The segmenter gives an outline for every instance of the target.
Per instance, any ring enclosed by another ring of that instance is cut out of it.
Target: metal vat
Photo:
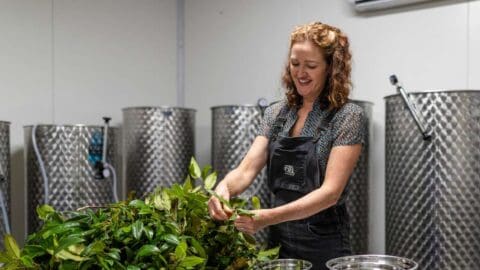
[[[373,103],[364,101],[354,100],[350,101],[362,107],[367,118],[367,131],[365,141],[358,161],[350,179],[349,188],[349,194],[346,201],[347,210],[349,214],[351,226],[350,231],[350,240],[353,254],[364,254],[368,252],[368,239],[369,199],[369,150],[371,137],[370,136],[372,128],[372,111]]]
[[[44,178],[33,146],[32,135],[33,126],[24,126],[25,140],[25,157],[27,188],[27,201],[28,233],[34,232],[41,224],[36,213],[36,207],[45,203],[45,194],[48,194],[48,204],[60,211],[66,211],[75,210],[84,206],[100,206],[113,202],[112,179],[95,179],[98,172],[91,160],[93,151],[101,150],[103,145],[103,126],[69,125],[37,125],[35,135],[39,153],[43,162],[48,181],[48,193],[45,192]],[[108,133],[107,162],[111,164],[119,171],[118,146],[116,148],[117,128],[110,128]]]
[[[386,106],[386,250],[388,254],[411,258],[419,263],[420,269],[477,269],[480,264],[480,196],[480,118],[480,91],[467,90],[463,91],[437,91],[413,93],[409,95],[425,125],[432,135],[431,140],[423,140],[420,131],[405,105],[400,95],[393,95],[385,98]]]
[[[5,205],[5,209],[7,213],[5,218],[3,211],[0,211],[0,246],[3,250],[3,242],[4,236],[7,231],[7,226],[10,226],[10,224],[3,224],[8,220],[10,220],[10,161],[10,122],[0,121],[0,190],[2,193]]]
[[[220,106],[212,107],[212,167],[217,171],[219,180],[223,178],[227,173],[238,166],[250,147],[257,134],[258,129],[263,119],[262,111],[261,107],[253,105],[229,105],[225,106]],[[259,174],[252,184],[241,196],[248,199],[255,195],[261,199],[262,208],[268,208],[270,205],[270,193],[266,181],[266,169],[264,168]]]
[[[223,179],[227,173],[238,166],[253,142],[256,136],[263,118],[263,111],[262,107],[254,105],[227,105],[223,106],[216,106],[211,108],[212,112],[212,167],[217,171],[219,180]],[[260,199],[262,208],[269,208],[271,203],[271,195],[267,183],[266,167],[258,175],[250,186],[241,195],[242,198],[249,199],[253,196],[257,196]],[[267,229],[256,234],[257,241],[266,242],[268,235]]]
[[[163,186],[170,186],[175,183],[183,183],[188,172],[188,168],[190,160],[194,154],[195,110],[191,109],[174,107],[134,107],[123,109],[124,135],[124,150],[125,156],[124,163],[126,174],[127,192],[134,191],[138,197],[142,197],[146,194],[153,191],[156,187]]]

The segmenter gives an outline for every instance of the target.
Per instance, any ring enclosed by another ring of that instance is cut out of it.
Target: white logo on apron
[[[284,174],[290,176],[295,176],[295,173],[293,165],[284,165]]]

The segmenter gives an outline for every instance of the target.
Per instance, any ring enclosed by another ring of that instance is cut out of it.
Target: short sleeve
[[[367,121],[365,113],[363,109],[359,106],[355,104],[351,103],[346,103],[337,113],[334,118],[333,135],[333,146],[363,144],[365,143],[366,134],[367,130]]]
[[[257,136],[262,136],[269,137],[270,135],[271,128],[273,125],[278,114],[285,103],[285,102],[281,101],[271,105],[265,109],[263,117],[257,133]]]

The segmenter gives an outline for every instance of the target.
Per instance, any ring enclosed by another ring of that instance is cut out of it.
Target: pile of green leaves
[[[238,214],[250,214],[244,208],[246,201],[239,199],[222,201],[235,211],[230,220],[222,222],[212,220],[208,213],[207,203],[211,194],[216,195],[212,190],[217,178],[208,165],[202,171],[192,157],[187,178],[183,185],[175,184],[169,188],[160,188],[142,200],[137,199],[124,201],[100,208],[91,208],[61,214],[48,205],[43,205],[36,210],[44,223],[41,229],[27,238],[24,248],[20,250],[14,239],[8,234],[5,238],[5,251],[0,254],[1,269],[124,269],[128,270],[151,269],[250,269],[259,262],[275,258],[279,249],[263,250],[256,243],[253,237],[240,232],[232,224]],[[202,185],[194,186],[201,180]],[[258,200],[252,203],[258,206]]]

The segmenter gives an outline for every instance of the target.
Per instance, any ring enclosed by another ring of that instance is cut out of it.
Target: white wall
[[[188,0],[186,6],[186,105],[197,108],[197,155],[201,163],[210,163],[211,117],[208,107],[216,105],[253,103],[260,97],[266,97],[271,100],[280,96],[280,82],[281,71],[286,59],[289,34],[296,24],[314,21],[322,21],[339,27],[347,33],[351,41],[354,60],[353,73],[354,90],[352,98],[373,102],[374,143],[371,148],[372,168],[370,183],[370,253],[385,252],[384,177],[384,127],[385,111],[383,97],[396,93],[389,83],[388,76],[394,73],[402,80],[406,89],[412,91],[435,89],[451,89],[480,88],[480,76],[475,76],[480,70],[480,1],[438,1],[381,12],[358,14],[352,9],[347,0],[261,0],[229,0]]]
[[[38,123],[73,124],[102,124],[101,117],[107,115],[113,117],[113,125],[122,122],[122,108],[130,106],[155,105],[176,105],[176,0],[168,0],[0,0],[0,80],[0,120],[11,121],[12,182],[12,225],[15,238],[23,239],[25,228],[25,190],[23,166],[23,126]]]

